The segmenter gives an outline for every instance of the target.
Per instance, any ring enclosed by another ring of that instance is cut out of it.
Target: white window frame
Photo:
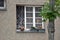
[[[26,28],[26,7],[33,7],[33,27],[35,27],[35,7],[43,7],[41,6],[24,6],[24,10],[25,20],[25,30]],[[44,22],[42,22],[42,29],[45,29],[44,24]],[[43,21],[43,16],[42,19]]]
[[[0,10],[6,10],[7,5],[6,4],[6,0],[4,0],[4,7],[0,7]]]

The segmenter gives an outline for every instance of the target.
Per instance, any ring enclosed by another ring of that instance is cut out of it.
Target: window
[[[0,0],[0,10],[5,10],[6,8],[6,0]]]
[[[19,16],[17,20],[18,21],[17,25],[17,29],[19,29],[16,31],[25,32],[40,32],[44,30],[45,29],[44,26],[44,22],[42,21],[43,19],[40,15],[40,10],[41,12],[42,8],[41,6],[22,6],[24,7],[20,6],[21,7],[17,6],[17,11],[16,9],[17,13],[17,16]],[[24,20],[21,20],[22,18]],[[19,18],[20,20],[18,20]]]

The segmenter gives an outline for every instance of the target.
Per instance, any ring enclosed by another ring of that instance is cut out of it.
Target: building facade
[[[41,10],[39,10],[43,7],[44,3],[48,0],[0,0],[0,40],[48,40],[48,36],[47,27],[48,21],[44,22],[46,23],[42,22],[43,18],[42,19],[40,15],[39,17],[39,14]],[[60,26],[59,28],[60,24],[60,20],[58,17],[55,21],[55,40],[60,40],[60,30],[59,32]],[[39,30],[35,31],[37,30],[33,31],[27,31],[31,29],[31,27],[36,27],[40,28]],[[23,33],[20,29],[20,27],[23,27],[24,29]],[[42,30],[40,31],[41,28],[42,29],[44,30]],[[18,31],[18,32],[17,33],[17,31]],[[37,33],[37,31],[38,31],[38,32]]]

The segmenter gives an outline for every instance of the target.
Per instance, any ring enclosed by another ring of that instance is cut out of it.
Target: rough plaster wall
[[[55,21],[55,40],[60,40],[60,18],[56,18],[58,19]]]
[[[17,2],[16,0],[17,4],[22,4],[22,5],[24,4],[29,5],[27,4],[32,5],[40,5],[45,4],[43,3],[47,1],[45,0],[17,0]]]
[[[7,0],[7,11],[0,11],[0,40],[48,40],[48,37],[47,36],[49,35],[47,34],[47,28],[46,30],[45,33],[16,33],[16,4],[27,4],[30,3],[31,5],[35,5],[41,2],[39,2],[40,0],[39,1],[38,0],[36,1],[36,0],[30,0],[30,1],[29,0]],[[60,29],[59,25],[60,26],[59,19],[56,21],[56,25],[57,27],[56,27],[56,33],[55,34],[56,37],[55,37],[56,40],[60,40],[59,36],[60,37],[59,33],[60,34],[59,29]],[[31,4],[32,1],[34,2]],[[37,3],[35,4],[35,3]],[[47,22],[46,23],[47,24]],[[23,2],[23,3],[22,2]],[[47,26],[47,25],[46,26]]]

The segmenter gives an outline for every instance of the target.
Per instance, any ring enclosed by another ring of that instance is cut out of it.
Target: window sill
[[[20,31],[16,30],[17,33],[45,33],[45,29],[39,29],[39,31],[34,30],[30,31],[32,30],[28,31]]]
[[[0,6],[0,11],[6,11],[8,9],[6,8],[1,8]]]

